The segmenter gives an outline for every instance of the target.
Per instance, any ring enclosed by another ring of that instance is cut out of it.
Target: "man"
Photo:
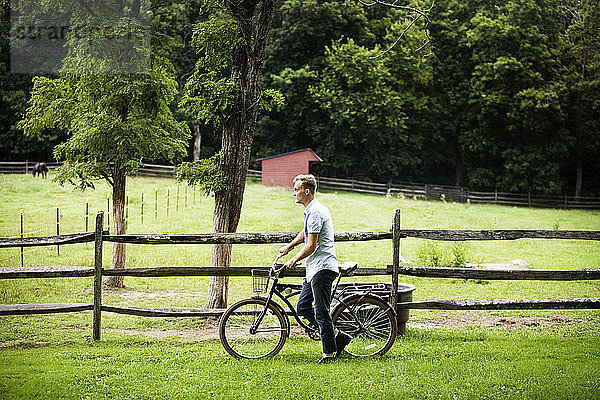
[[[329,210],[315,198],[316,186],[316,181],[313,175],[298,175],[294,180],[293,196],[296,202],[304,206],[304,229],[298,233],[294,240],[279,250],[283,256],[300,243],[304,243],[304,247],[293,257],[284,264],[284,268],[292,268],[301,260],[306,259],[306,274],[297,306],[298,314],[307,319],[311,325],[319,328],[324,354],[318,363],[328,363],[340,356],[344,348],[351,341],[351,337],[341,332],[335,333],[330,314],[331,295],[332,285],[339,272],[338,262],[335,254],[333,222]]]

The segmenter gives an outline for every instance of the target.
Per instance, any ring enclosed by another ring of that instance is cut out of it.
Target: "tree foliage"
[[[474,189],[546,193],[558,193],[575,189],[576,175],[584,177],[578,194],[600,194],[598,151],[597,75],[598,9],[591,1],[517,0],[495,3],[478,0],[437,0],[429,14],[430,26],[415,24],[395,46],[383,54],[413,20],[397,10],[368,8],[332,0],[318,3],[287,0],[278,9],[266,66],[265,81],[286,95],[286,103],[265,115],[259,123],[255,154],[261,157],[305,147],[312,147],[325,160],[313,170],[324,175],[398,181],[416,180],[469,186]],[[422,43],[429,43],[432,47],[415,53]],[[392,116],[401,116],[401,123],[390,122]]]
[[[407,6],[428,10],[432,3],[425,0],[403,2],[323,0],[281,0],[274,4],[273,25],[264,57],[265,64],[260,95],[244,108],[253,112],[254,101],[262,111],[252,143],[252,159],[311,146],[325,160],[312,170],[323,175],[377,180],[416,181],[469,186],[473,189],[600,195],[600,172],[599,69],[599,8],[594,0],[510,0],[496,3],[482,0],[436,0],[426,18]],[[202,156],[209,157],[219,151],[221,134],[251,93],[240,89],[243,76],[238,73],[258,34],[257,25],[243,25],[243,21],[256,21],[260,13],[243,14],[264,2],[231,2],[198,0],[179,1],[152,2],[153,33],[151,37],[153,53],[159,64],[167,57],[174,66],[176,84],[184,89],[171,108],[177,120],[200,126],[204,136]],[[0,99],[4,112],[0,117],[1,150],[12,159],[44,155],[48,147],[65,139],[68,132],[54,124],[39,130],[39,136],[24,136],[15,123],[24,111],[32,84],[30,76],[10,73],[7,45],[9,3],[5,1],[0,41],[3,50],[0,65]],[[188,169],[200,171],[210,160]],[[247,64],[249,72],[258,66]],[[368,136],[368,151],[363,144]]]
[[[147,28],[141,21],[140,2],[135,0],[131,3],[97,2],[93,4],[64,2],[63,6],[72,8],[71,26],[81,30],[80,34],[74,31],[68,35],[67,44],[68,51],[57,77],[35,76],[28,109],[20,125],[26,135],[39,135],[49,129],[57,129],[68,133],[68,139],[54,148],[55,158],[64,161],[55,178],[60,183],[69,182],[83,189],[93,186],[95,180],[105,179],[113,187],[113,213],[116,234],[126,234],[126,225],[124,217],[126,178],[147,160],[161,159],[176,160],[185,156],[189,130],[186,124],[175,119],[169,106],[178,90],[173,67],[169,62],[152,51]],[[125,248],[123,244],[114,244],[112,266],[117,269],[125,267]],[[108,283],[118,286],[124,285],[121,276]],[[40,12],[49,11],[43,7]]]
[[[55,148],[56,159],[67,161],[56,176],[58,181],[76,183],[80,188],[90,187],[96,179],[106,179],[112,184],[116,170],[129,175],[146,160],[165,159],[174,160],[185,155],[188,133],[186,125],[175,120],[168,106],[174,99],[177,88],[172,66],[165,60],[154,55],[146,48],[137,48],[142,55],[133,62],[148,61],[148,68],[139,73],[115,73],[115,63],[122,63],[119,68],[132,62],[131,58],[122,59],[116,55],[121,49],[114,49],[93,36],[79,40],[73,36],[69,40],[69,53],[57,78],[34,77],[29,108],[21,125],[25,133],[38,135],[46,129],[56,128],[68,132],[69,139]],[[130,29],[131,21],[125,18],[114,23],[115,29]],[[110,48],[115,54],[103,54],[102,50]],[[129,35],[131,31],[121,31],[119,35]],[[96,43],[90,49],[90,42]]]

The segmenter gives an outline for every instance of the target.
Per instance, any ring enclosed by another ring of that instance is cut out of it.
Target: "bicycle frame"
[[[273,300],[274,295],[286,304],[291,314],[301,327],[310,335],[318,331],[318,328],[309,326],[301,320],[295,308],[288,299],[301,294],[301,285],[295,284],[285,284],[279,283],[279,275],[282,269],[276,269],[277,263],[280,257],[278,257],[273,264],[270,270],[269,280],[273,280],[271,287],[268,293],[264,309],[261,312],[250,329],[250,334],[255,334],[265,315],[268,309],[268,306]],[[337,295],[337,291],[342,275],[340,271],[332,291],[332,298],[347,306],[344,300],[346,296],[343,295],[344,289],[341,295]],[[368,289],[360,294],[361,299],[370,295],[371,289]],[[282,294],[282,291],[289,288],[296,290],[288,295]],[[288,313],[284,313],[288,319],[288,327],[289,325],[289,318]],[[359,294],[351,294],[348,298],[352,297]],[[260,296],[252,296],[255,297],[262,297]]]

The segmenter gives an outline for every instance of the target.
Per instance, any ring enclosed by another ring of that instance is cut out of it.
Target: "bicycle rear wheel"
[[[344,351],[354,356],[363,357],[378,355],[382,355],[388,351],[393,344],[397,334],[397,323],[394,311],[388,304],[379,298],[369,296],[361,297],[357,296],[343,301],[336,307],[332,316],[332,321],[336,328],[352,337],[352,341],[346,346]]]
[[[260,324],[256,333],[252,334],[250,330],[257,318],[265,308],[265,300],[257,298],[249,298],[237,302],[227,309],[220,319],[219,326],[219,335],[222,345],[229,354],[237,358],[256,359],[273,356],[281,350],[288,336],[288,318],[278,308],[271,304],[268,305],[266,314]]]

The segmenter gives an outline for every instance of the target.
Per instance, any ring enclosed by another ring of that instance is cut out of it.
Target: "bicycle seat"
[[[358,265],[359,264],[355,261],[351,261],[340,264],[339,265],[340,273],[344,276],[350,276],[357,269]]]

